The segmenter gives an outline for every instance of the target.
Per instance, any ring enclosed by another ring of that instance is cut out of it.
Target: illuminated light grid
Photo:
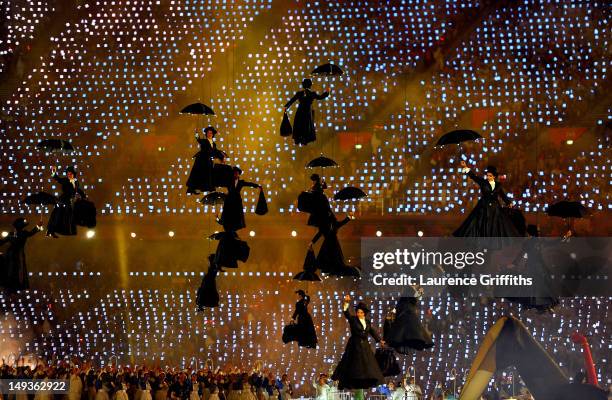
[[[173,1],[160,8],[141,0],[123,0],[112,3],[93,1],[78,9],[78,20],[70,21],[50,44],[49,54],[34,70],[25,72],[22,85],[0,111],[14,118],[3,127],[0,154],[9,161],[1,169],[0,211],[15,214],[41,211],[20,202],[29,192],[59,189],[49,184],[47,164],[33,147],[40,138],[57,135],[74,140],[78,150],[74,155],[60,157],[60,164],[76,164],[83,173],[82,182],[103,215],[217,214],[218,207],[205,207],[184,194],[183,184],[191,167],[194,144],[186,140],[196,125],[173,113],[186,94],[203,95],[200,91],[234,44],[242,44],[255,19],[271,11],[271,0],[253,0],[234,4]],[[498,168],[509,173],[507,186],[520,210],[538,212],[557,199],[576,196],[592,210],[611,210],[612,206],[605,188],[610,182],[610,151],[605,145],[567,159],[562,165],[528,170],[507,156],[539,127],[567,123],[576,108],[588,106],[590,96],[606,80],[610,63],[605,32],[611,15],[602,2],[562,6],[526,0],[517,7],[501,7],[493,11],[469,38],[460,43],[454,57],[434,59],[442,66],[420,81],[420,101],[406,100],[404,110],[383,116],[373,133],[371,158],[357,161],[332,149],[343,167],[325,174],[331,183],[361,185],[369,197],[358,204],[332,203],[337,212],[378,209],[391,213],[453,213],[469,211],[478,194],[449,161],[456,155],[443,151],[435,154],[431,168],[423,170],[421,155],[432,146],[436,138],[473,110],[490,109],[492,114],[480,131],[486,139],[470,153],[481,168],[492,158],[499,159]],[[229,153],[229,162],[249,168],[245,178],[264,184],[270,204],[278,204],[279,213],[296,213],[293,200],[306,173],[293,168],[297,155],[294,146],[278,138],[277,125],[281,105],[293,94],[313,60],[334,60],[346,70],[345,76],[315,82],[315,90],[330,85],[333,97],[317,105],[317,123],[321,139],[332,132],[349,135],[363,122],[371,109],[393,91],[402,90],[402,74],[419,63],[457,28],[465,11],[479,12],[479,1],[448,1],[372,5],[368,2],[290,6],[273,28],[267,28],[259,42],[250,45],[240,65],[233,66],[233,78],[210,95],[209,104],[217,111],[218,145]],[[33,32],[53,10],[52,2],[38,1],[34,19],[14,10],[14,32]],[[144,156],[161,159],[140,172],[127,172],[119,183],[102,172],[109,162],[144,164]],[[168,131],[186,130],[179,143],[155,143],[154,136],[165,133],[157,126],[170,118],[176,121]],[[157,155],[144,152],[137,144],[141,138],[150,138]],[[257,193],[245,192],[245,205],[248,213],[254,211]],[[588,178],[572,179],[576,170],[591,170]],[[591,193],[583,194],[586,183],[595,186]],[[214,23],[206,16],[213,11],[218,17]],[[529,178],[539,175],[537,187]]]

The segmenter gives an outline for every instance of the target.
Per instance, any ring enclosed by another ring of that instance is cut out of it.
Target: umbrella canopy
[[[441,137],[436,144],[436,146],[441,146],[451,144],[458,144],[465,141],[471,141],[476,140],[482,138],[482,136],[476,132],[471,130],[455,130],[445,134]]]
[[[57,198],[53,195],[46,192],[40,192],[33,194],[29,195],[25,198],[24,202],[29,205],[53,205],[57,203]]]
[[[323,168],[328,167],[337,167],[338,165],[335,161],[329,158],[322,156],[320,156],[310,161],[306,166],[306,168],[315,168],[319,167]]]
[[[560,202],[550,205],[547,210],[547,214],[550,216],[553,216],[565,218],[581,218],[585,217],[589,215],[588,209],[578,202],[576,201],[560,201]]]
[[[61,139],[46,139],[39,142],[36,147],[50,152],[67,152],[75,150],[73,146],[69,141]]]
[[[211,205],[223,203],[226,197],[226,194],[221,192],[211,192],[203,197],[200,201],[204,204]]]
[[[214,111],[208,106],[202,103],[193,103],[183,108],[180,113],[182,114],[205,115],[215,115]]]
[[[315,75],[316,75],[338,76],[343,74],[343,70],[339,67],[336,65],[330,63],[326,63],[315,68],[311,73]]]
[[[334,200],[352,200],[367,197],[367,194],[362,190],[355,187],[349,186],[344,188],[337,192],[334,196]]]

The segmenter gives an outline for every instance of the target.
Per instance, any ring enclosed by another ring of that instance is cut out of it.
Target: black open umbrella
[[[482,138],[482,136],[476,132],[471,130],[455,130],[445,134],[437,140],[436,146],[442,146],[450,144],[459,144],[465,141],[473,141]]]
[[[73,151],[75,150],[73,146],[69,141],[61,139],[46,139],[39,142],[36,146],[37,148],[45,150],[51,152],[63,152],[61,153]]]
[[[553,216],[565,218],[581,218],[585,217],[589,215],[588,209],[579,202],[575,201],[561,201],[556,203],[549,206],[546,213],[550,216]]]
[[[321,167],[319,168],[333,167],[337,167],[338,165],[335,161],[329,158],[322,156],[320,156],[310,161],[306,166],[306,168],[314,168]]]
[[[183,108],[180,112],[182,114],[205,115],[215,115],[214,111],[208,106],[202,103],[197,102],[199,103],[194,103],[187,106]]]
[[[367,194],[362,190],[355,187],[349,186],[344,188],[337,192],[334,196],[334,200],[352,200],[367,197]]]
[[[226,197],[226,194],[221,192],[211,192],[203,197],[200,201],[201,203],[209,205],[213,205],[223,203]]]
[[[28,195],[23,201],[28,205],[55,205],[58,200],[55,196],[46,192],[39,192],[34,194]]]
[[[326,63],[315,68],[311,73],[312,74],[317,75],[338,76],[343,74],[343,70],[341,68],[334,64],[328,63]]]

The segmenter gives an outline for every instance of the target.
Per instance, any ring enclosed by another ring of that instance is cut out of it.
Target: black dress
[[[351,334],[341,359],[332,376],[332,380],[339,381],[338,389],[367,389],[384,383],[384,378],[381,371],[368,340],[370,334],[378,344],[380,337],[372,326],[370,321],[366,318],[366,327],[364,328],[360,320],[355,316],[351,315],[348,309],[343,312],[349,323]]]
[[[215,143],[210,141],[206,138],[196,138],[200,146],[200,151],[193,156],[195,160],[186,184],[187,188],[187,193],[192,193],[213,191],[215,187],[213,179],[213,157],[222,160],[224,159],[224,154],[218,150]]]
[[[246,262],[250,254],[250,249],[248,245],[244,240],[243,242],[233,230],[228,232],[223,232],[219,233],[219,243],[216,250],[214,262],[219,268],[238,268],[238,261]]]
[[[296,307],[292,317],[297,323],[288,325],[284,328],[283,341],[284,343],[288,343],[292,341],[297,341],[300,347],[316,348],[317,344],[317,337],[316,332],[312,318],[307,309],[308,303],[304,298],[296,303]]]
[[[295,94],[287,103],[284,107],[288,108],[296,101],[300,101],[294,117],[293,128],[293,138],[296,144],[301,144],[305,145],[316,140],[316,131],[314,121],[314,111],[312,107],[314,99],[321,100],[329,96],[329,92],[324,92],[320,95],[315,92],[308,89],[303,89]]]
[[[417,297],[400,297],[395,308],[395,318],[385,320],[383,336],[387,345],[394,348],[398,353],[405,354],[410,354],[412,350],[422,350],[433,347],[433,343],[431,333],[421,324],[419,316],[418,301]]]
[[[27,289],[29,288],[29,282],[26,262],[25,247],[28,238],[40,231],[37,227],[31,230],[19,230],[0,240],[0,246],[9,242],[9,246],[3,257],[3,264],[0,271],[0,286],[11,292]]]
[[[223,210],[221,215],[220,222],[223,226],[225,231],[236,231],[246,227],[244,212],[241,194],[241,189],[246,186],[247,187],[259,188],[258,184],[253,183],[241,180],[238,180],[228,187],[228,192],[223,205]]]
[[[218,272],[218,268],[213,264],[211,264],[207,272],[203,278],[202,282],[198,290],[196,300],[196,304],[201,311],[204,307],[219,307],[219,296],[216,285],[216,279]]]
[[[80,183],[76,180],[72,184],[67,177],[61,177],[54,173],[53,178],[60,184],[62,192],[57,203],[52,212],[48,223],[47,230],[49,234],[76,235],[77,231],[73,210],[74,201],[77,193],[83,198],[87,197],[80,187]]]
[[[504,212],[499,200],[500,198],[506,205],[511,202],[504,191],[501,184],[495,180],[495,188],[492,189],[490,183],[485,179],[476,175],[471,169],[467,175],[480,186],[481,196],[477,204],[462,224],[452,235],[456,237],[520,237],[520,235],[508,214]]]
[[[316,188],[306,193],[309,193],[310,213],[307,223],[310,226],[314,226],[321,229],[327,228],[334,218],[334,216],[328,199],[321,188]]]
[[[520,270],[523,276],[532,278],[534,283],[533,287],[525,288],[525,293],[517,297],[508,297],[508,300],[518,303],[529,309],[535,309],[541,312],[549,311],[559,304],[559,298],[555,296],[550,272],[545,263],[542,254],[542,243],[537,237],[531,237],[525,240],[520,253],[514,263]]]
[[[321,236],[325,237],[317,256],[317,263],[321,272],[329,274],[333,276],[360,276],[359,272],[357,268],[346,265],[341,246],[337,236],[338,230],[351,220],[347,216],[343,221],[338,222],[334,215],[329,223],[319,227],[319,230],[312,240],[313,244],[317,242]]]

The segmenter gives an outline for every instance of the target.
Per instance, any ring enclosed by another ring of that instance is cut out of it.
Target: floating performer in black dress
[[[186,184],[188,194],[197,194],[204,192],[213,191],[215,187],[213,180],[213,159],[217,159],[223,161],[225,156],[223,152],[217,149],[216,144],[213,139],[217,132],[214,127],[210,126],[204,129],[205,137],[200,139],[199,133],[196,138],[201,150],[193,156],[195,160],[193,166]]]
[[[52,212],[47,227],[47,236],[52,236],[57,238],[57,234],[66,235],[76,235],[77,232],[76,223],[73,213],[73,207],[76,196],[78,193],[83,199],[87,197],[81,188],[78,180],[76,180],[76,172],[73,166],[68,166],[65,171],[67,176],[61,177],[58,175],[55,167],[52,167],[53,177],[60,185],[62,192],[57,203]]]
[[[321,229],[327,227],[334,217],[329,201],[324,191],[327,187],[326,183],[322,180],[318,174],[312,174],[310,178],[313,183],[309,191],[307,192],[308,196],[307,195],[309,205],[308,207],[310,215],[307,222],[309,226],[314,226]]]
[[[301,144],[305,145],[316,140],[316,132],[314,120],[314,111],[312,108],[312,104],[315,99],[320,100],[324,99],[329,96],[329,91],[324,91],[321,95],[311,90],[312,82],[309,78],[305,78],[302,83],[303,90],[299,91],[289,100],[285,106],[285,112],[295,101],[299,101],[298,109],[295,114],[293,125],[293,138],[296,144]]]
[[[539,228],[535,225],[529,225],[526,230],[528,237],[523,244],[521,251],[513,263],[519,268],[522,275],[533,279],[534,285],[525,289],[528,293],[521,297],[509,297],[508,299],[523,305],[526,309],[534,309],[542,313],[554,309],[559,303],[559,299],[555,296],[551,274],[546,265],[542,253],[544,244],[539,238]]]
[[[239,238],[236,232],[232,231],[227,232],[220,232],[214,235],[217,240],[219,240],[215,255],[214,262],[221,272],[221,268],[238,268],[238,261],[246,262],[250,253],[250,249],[247,243]]]
[[[308,309],[310,298],[303,290],[296,291],[299,297],[295,310],[292,317],[293,322],[285,327],[283,333],[283,342],[288,343],[292,341],[297,341],[300,347],[316,348],[317,344],[317,337],[313,321]]]
[[[322,235],[324,239],[316,259],[321,272],[329,274],[333,276],[352,276],[359,277],[360,275],[358,268],[350,266],[346,264],[340,243],[337,236],[339,229],[355,217],[350,212],[342,221],[338,221],[333,213],[330,220],[327,224],[319,226],[319,230],[315,235],[309,245],[309,251]]]
[[[351,297],[347,294],[344,298],[343,308],[344,314],[349,323],[351,334],[341,359],[332,376],[332,380],[339,381],[338,389],[367,389],[384,383],[384,378],[376,360],[368,339],[369,334],[374,338],[376,342],[384,346],[385,342],[381,340],[375,329],[371,326],[371,322],[365,317],[369,311],[366,305],[361,302],[356,306],[356,316],[351,315],[349,309]]]
[[[216,285],[216,277],[219,271],[219,269],[215,262],[215,254],[210,254],[208,258],[209,262],[209,266],[208,270],[203,278],[201,285],[197,292],[196,303],[200,312],[206,307],[219,307],[219,296]]]
[[[506,205],[511,206],[511,201],[507,196],[501,185],[497,180],[497,171],[494,167],[488,166],[486,172],[487,179],[478,176],[466,165],[465,161],[461,161],[461,166],[466,174],[480,186],[481,193],[481,197],[475,207],[463,223],[452,235],[456,237],[519,237],[521,236],[510,218],[503,210],[499,200],[500,198]]]
[[[27,220],[23,218],[19,218],[13,222],[14,232],[10,234],[5,238],[0,239],[0,246],[9,243],[7,251],[2,258],[2,262],[0,266],[0,287],[4,288],[9,292],[13,292],[29,288],[29,282],[26,262],[25,247],[28,238],[43,230],[42,226],[37,226],[31,230],[24,229],[28,224]]]
[[[422,350],[433,347],[433,343],[431,333],[422,325],[420,320],[418,302],[422,295],[422,289],[417,290],[413,288],[415,294],[410,297],[400,297],[393,311],[385,321],[383,335],[387,345],[394,348],[398,353],[405,354],[410,354],[412,350]]]
[[[224,228],[226,232],[236,231],[246,227],[244,212],[241,194],[241,189],[244,187],[250,187],[262,189],[261,185],[255,183],[244,181],[239,178],[243,171],[239,168],[234,166],[233,171],[234,175],[232,184],[228,188],[228,192],[223,205],[223,210],[219,222]]]

